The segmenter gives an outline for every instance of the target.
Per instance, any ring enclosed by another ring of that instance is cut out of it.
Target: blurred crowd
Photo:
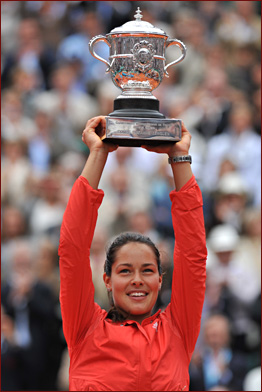
[[[2,390],[67,390],[69,360],[63,332],[59,302],[59,262],[57,252],[61,222],[72,185],[80,174],[89,152],[81,140],[81,134],[87,120],[93,116],[112,112],[114,98],[122,92],[113,85],[110,75],[105,73],[106,65],[91,56],[87,45],[92,37],[105,34],[131,20],[139,5],[144,20],[165,31],[170,37],[182,40],[187,47],[185,61],[169,69],[169,75],[153,93],[160,100],[160,110],[166,117],[182,119],[192,135],[192,168],[203,194],[208,251],[206,296],[201,331],[190,366],[191,391],[251,391],[260,390],[261,270],[261,56],[261,2],[255,1],[1,1],[1,72],[2,100],[1,133],[1,228],[2,232],[1,259],[1,344]],[[95,287],[95,300],[104,308],[109,309],[107,295],[102,278],[106,243],[119,233],[126,230],[137,231],[150,236],[160,249],[165,276],[157,307],[164,309],[170,299],[172,275],[172,256],[175,240],[171,222],[169,193],[174,186],[166,157],[137,148],[121,147],[109,156],[100,187],[105,191],[91,252],[91,262]],[[95,51],[108,60],[108,46],[100,42]],[[177,54],[175,47],[166,49],[166,62],[172,61]]]

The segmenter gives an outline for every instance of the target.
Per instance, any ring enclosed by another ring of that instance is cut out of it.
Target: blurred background
[[[176,66],[169,68],[169,75],[153,93],[160,100],[160,111],[167,116],[182,119],[192,134],[193,171],[203,193],[208,248],[206,297],[204,306],[201,331],[190,366],[191,391],[251,391],[260,390],[261,272],[261,48],[261,1],[6,1],[1,1],[1,96],[2,100],[1,131],[1,236],[1,344],[2,390],[67,390],[69,359],[63,334],[59,298],[59,262],[57,253],[61,221],[73,183],[80,174],[89,151],[81,141],[81,134],[87,120],[92,116],[109,114],[113,109],[113,99],[121,93],[113,84],[110,75],[105,74],[106,65],[90,56],[88,41],[96,35],[103,35],[133,19],[137,6],[141,8],[143,19],[164,30],[170,37],[182,40],[188,48],[185,60]],[[138,231],[151,237],[160,248],[165,276],[157,307],[165,308],[170,299],[172,272],[172,255],[175,241],[171,222],[169,193],[174,186],[167,158],[141,149],[122,147],[110,155],[100,184],[106,196],[101,207],[91,252],[91,260],[95,290],[95,299],[104,309],[109,307],[102,276],[106,245],[112,237],[125,230]],[[104,58],[108,59],[108,46],[100,42],[95,49]],[[177,56],[175,47],[166,49],[167,63]]]

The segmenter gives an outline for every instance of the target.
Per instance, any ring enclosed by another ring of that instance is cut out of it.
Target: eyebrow
[[[122,263],[121,265],[120,263],[117,267],[117,268],[125,266],[130,267],[131,267],[134,265],[130,263]],[[145,263],[141,265],[143,266],[141,267],[154,266],[156,265],[153,263]]]

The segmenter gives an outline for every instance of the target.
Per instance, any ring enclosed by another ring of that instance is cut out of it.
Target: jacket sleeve
[[[60,282],[60,299],[64,334],[69,347],[76,345],[81,339],[91,324],[93,317],[101,310],[98,305],[94,303],[94,286],[92,280],[92,275],[89,257],[91,244],[93,237],[98,214],[98,209],[102,201],[104,194],[102,190],[94,190],[85,178],[80,176],[73,186],[64,215],[61,228],[59,248]]]
[[[174,261],[171,302],[170,306],[171,316],[184,342],[185,347],[190,359],[193,352],[200,331],[201,317],[205,293],[206,269],[206,259],[207,255],[205,229],[204,224],[202,195],[194,176],[193,176],[184,187],[177,192],[173,190],[170,194],[170,198],[172,202],[172,206],[171,210],[175,236]]]

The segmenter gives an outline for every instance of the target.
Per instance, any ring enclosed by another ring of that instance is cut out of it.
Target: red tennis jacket
[[[205,235],[202,205],[202,194],[193,176],[179,192],[174,191],[170,193],[172,204],[172,215],[175,234],[174,266],[171,302],[163,312],[159,311],[143,321],[141,325],[135,321],[113,322],[107,318],[107,312],[94,302],[94,289],[89,259],[90,249],[96,223],[98,210],[104,195],[103,190],[94,190],[85,178],[80,176],[73,186],[63,220],[59,247],[61,283],[60,296],[64,333],[68,346],[70,358],[69,383],[70,391],[189,391],[189,377],[188,368],[200,329],[201,316],[205,290],[206,268],[206,254]]]

